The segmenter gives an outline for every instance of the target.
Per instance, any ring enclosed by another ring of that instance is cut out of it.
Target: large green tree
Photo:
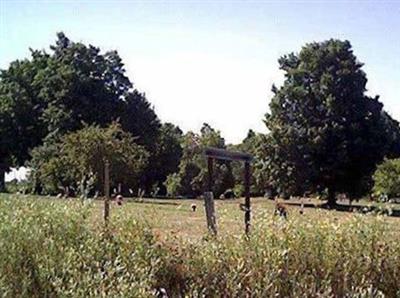
[[[286,55],[279,59],[279,64],[285,75],[284,85],[279,88],[273,87],[274,96],[270,104],[270,111],[266,116],[265,123],[270,132],[266,155],[269,159],[267,170],[277,190],[282,194],[302,194],[306,191],[328,191],[329,204],[335,204],[335,192],[345,192],[352,196],[362,195],[371,185],[371,176],[377,164],[388,154],[398,154],[399,145],[399,124],[382,110],[383,104],[375,97],[370,97],[365,94],[367,79],[361,64],[353,53],[350,41],[329,40],[321,43],[316,42],[305,45],[298,54]]]
[[[46,135],[46,130],[43,121],[40,120],[43,113],[43,106],[39,97],[40,87],[34,84],[38,69],[46,68],[48,57],[49,56],[38,52],[32,51],[32,60],[19,60],[12,62],[7,70],[1,70],[0,75],[0,191],[4,191],[4,178],[5,172],[9,170],[12,165],[21,166],[29,157],[29,150],[37,145],[41,143],[42,138]]]
[[[138,143],[145,146],[149,152],[154,152],[157,146],[161,125],[159,120],[144,94],[134,89],[132,83],[125,74],[124,64],[116,51],[102,53],[99,48],[70,40],[62,33],[59,33],[55,44],[50,47],[50,52],[31,50],[31,59],[13,61],[8,68],[0,72],[0,190],[4,183],[4,172],[12,166],[22,166],[29,158],[29,153],[31,149],[43,143],[50,145],[59,141],[64,134],[82,128],[84,124],[96,124],[104,127],[117,120],[122,124],[122,128],[135,136]],[[155,177],[151,173],[146,175],[147,179],[146,184],[152,184]],[[157,162],[152,160],[153,164]]]

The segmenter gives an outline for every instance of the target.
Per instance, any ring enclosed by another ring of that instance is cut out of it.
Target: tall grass
[[[0,199],[0,295],[7,297],[151,297],[157,288],[164,288],[170,297],[339,297],[400,297],[400,241],[399,230],[394,231],[392,225],[388,225],[385,217],[356,215],[343,223],[330,218],[316,222],[306,217],[295,217],[288,221],[273,218],[267,213],[259,215],[253,226],[251,237],[227,235],[215,239],[207,236],[197,241],[187,241],[176,238],[161,241],[151,232],[151,227],[132,218],[132,214],[121,214],[112,218],[112,222],[106,230],[100,222],[94,222],[91,213],[94,209],[90,203],[71,202],[67,203],[23,198]]]
[[[131,219],[114,218],[115,223],[106,230],[89,222],[91,209],[89,204],[83,204],[79,202],[64,203],[47,200],[17,199],[0,200],[0,296],[11,297],[89,297],[142,297],[150,295],[154,269],[160,259],[156,254],[158,250],[153,247],[155,243],[150,230]]]

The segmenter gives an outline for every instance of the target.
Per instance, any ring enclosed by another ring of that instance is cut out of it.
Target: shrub
[[[19,181],[16,179],[14,179],[5,183],[7,193],[25,193],[29,190],[29,186],[28,181],[24,180]]]
[[[378,196],[382,195],[386,195],[389,197],[400,197],[400,159],[386,159],[383,163],[378,166],[373,176],[374,184],[373,190],[374,194]]]

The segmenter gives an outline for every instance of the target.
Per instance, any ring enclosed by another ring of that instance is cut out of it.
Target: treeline
[[[184,133],[172,123],[162,123],[144,94],[137,90],[127,76],[121,59],[116,51],[102,53],[98,47],[69,40],[63,33],[59,33],[55,44],[50,46],[50,51],[31,50],[31,58],[12,62],[0,75],[0,190],[4,190],[4,173],[12,167],[27,166],[31,169],[27,191],[42,194],[56,194],[67,191],[79,195],[89,196],[101,191],[105,159],[110,161],[113,188],[135,195],[162,195],[196,197],[204,191],[207,176],[203,149],[208,146],[248,152],[256,156],[252,168],[252,194],[257,195],[279,195],[286,197],[311,193],[324,193],[333,205],[336,193],[345,193],[354,198],[369,192],[373,186],[372,174],[385,157],[398,157],[400,153],[400,125],[385,112],[378,96],[370,97],[365,94],[367,78],[348,41],[331,40],[306,44],[298,54],[293,53],[279,58],[279,64],[285,75],[284,84],[279,88],[272,86],[274,95],[264,120],[268,133],[260,134],[250,131],[241,144],[233,145],[227,144],[219,131],[206,124],[197,132]],[[242,195],[242,166],[233,162],[216,162],[214,191],[216,195]]]

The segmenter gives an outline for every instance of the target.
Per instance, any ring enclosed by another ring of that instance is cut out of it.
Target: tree
[[[117,120],[121,122],[123,129],[133,134],[138,140],[139,144],[144,145],[149,152],[154,152],[156,141],[159,135],[160,122],[145,96],[135,89],[127,76],[121,59],[116,51],[102,53],[99,48],[71,41],[62,33],[58,33],[55,45],[50,46],[50,52],[31,50],[31,59],[19,60],[12,62],[7,70],[1,70],[0,81],[0,191],[4,183],[4,172],[12,166],[22,166],[30,157],[29,152],[36,146],[46,143],[51,147],[51,143],[58,143],[64,134],[81,129],[86,124],[95,124],[104,127]]]
[[[17,60],[11,63],[8,69],[0,71],[0,192],[4,190],[4,175],[13,165],[20,166],[29,158],[29,150],[40,143],[45,134],[45,130],[42,123],[39,119],[42,112],[42,107],[38,96],[40,89],[33,83],[38,69],[45,67],[49,56],[32,51],[32,61],[24,60]]]
[[[303,47],[299,54],[286,55],[279,59],[280,68],[285,72],[285,82],[279,89],[273,86],[274,95],[270,104],[270,112],[266,116],[265,123],[270,132],[270,146],[266,147],[268,159],[268,171],[272,181],[275,181],[277,189],[282,195],[302,194],[306,191],[318,192],[327,189],[329,205],[335,204],[335,192],[345,192],[352,196],[357,196],[366,192],[371,186],[371,176],[377,164],[398,145],[399,127],[382,109],[383,105],[379,102],[378,97],[371,98],[365,95],[367,79],[361,64],[356,58],[348,41],[330,40],[320,43],[310,43]]]
[[[115,123],[106,128],[102,128],[98,126],[86,126],[82,129],[78,131],[70,133],[64,136],[62,142],[50,145],[36,148],[33,152],[33,158],[31,162],[32,170],[30,179],[33,180],[34,184],[39,185],[42,193],[55,194],[68,186],[72,189],[81,194],[96,190],[101,192],[103,190],[104,164],[106,160],[110,162],[110,176],[112,185],[115,187],[120,183],[130,188],[137,187],[139,178],[146,166],[148,157],[147,151],[141,146],[135,143],[135,138],[129,133],[122,130],[119,124]]]
[[[396,197],[400,197],[400,159],[385,159],[377,168],[373,176],[374,184],[373,191],[376,196],[385,195],[389,198]]]
[[[38,87],[39,92],[37,96],[43,110],[40,118],[43,122],[47,129],[46,138],[56,138],[67,132],[77,130],[83,127],[83,123],[106,126],[118,118],[121,107],[125,102],[123,100],[132,88],[132,84],[125,74],[124,64],[116,51],[101,53],[99,48],[81,43],[77,43],[70,40],[62,33],[58,33],[56,44],[50,47],[52,54],[48,55],[48,61],[44,68],[38,70],[32,83]]]
[[[266,156],[264,147],[268,144],[266,135],[259,133],[257,133],[250,129],[247,135],[240,144],[230,146],[229,149],[235,151],[239,151],[251,154],[253,156],[253,160],[251,164],[251,180],[250,191],[252,195],[258,196],[262,196],[272,187],[269,185],[268,176],[265,167]],[[243,164],[240,162],[232,162],[232,169],[235,180],[235,191],[236,195],[243,195],[244,190],[243,181]]]
[[[179,168],[179,164],[183,153],[181,142],[183,137],[183,133],[179,127],[169,123],[164,123],[161,127],[159,135],[156,144],[155,152],[151,155],[149,165],[147,169],[147,177],[151,177],[150,181],[154,181],[155,192],[159,195],[166,195],[167,191],[164,184],[168,175],[177,172]]]
[[[205,147],[209,147],[226,148],[225,141],[221,136],[220,132],[215,130],[209,125],[205,123],[202,127],[199,134],[189,132],[184,136],[182,144],[183,152],[178,172],[169,176],[166,181],[166,187],[170,195],[180,195],[192,197],[198,196],[204,192],[207,186],[207,181],[208,177],[206,160],[203,154]],[[214,180],[213,192],[217,196],[221,195],[227,189],[233,188],[234,184],[234,178],[232,172],[231,163],[228,161],[221,161],[219,160],[215,162],[213,174]]]

